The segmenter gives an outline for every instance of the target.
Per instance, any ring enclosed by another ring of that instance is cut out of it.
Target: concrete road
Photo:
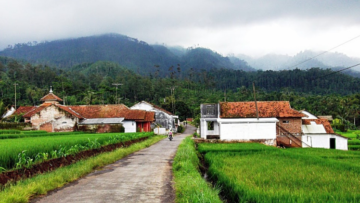
[[[147,148],[132,154],[120,160],[113,164],[106,166],[102,170],[94,172],[79,180],[69,184],[64,187],[51,192],[46,197],[35,199],[31,202],[43,203],[66,202],[66,203],[77,202],[75,203],[84,202],[88,203],[93,202],[99,203],[102,202],[155,202],[174,202],[175,193],[172,187],[172,162],[179,145],[184,138],[195,131],[194,127],[188,125],[184,134],[174,136],[173,142],[165,139]]]

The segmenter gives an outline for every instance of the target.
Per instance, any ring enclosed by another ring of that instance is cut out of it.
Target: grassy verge
[[[164,136],[154,136],[142,142],[134,144],[127,148],[120,148],[112,152],[104,153],[97,156],[86,159],[65,167],[57,169],[57,170],[34,177],[23,181],[19,181],[16,185],[11,185],[7,186],[4,190],[0,192],[0,203],[6,203],[27,202],[32,197],[45,194],[49,191],[53,190],[82,177],[91,172],[95,169],[112,163],[132,153],[142,149],[148,147],[157,142],[165,138]]]
[[[218,195],[219,191],[215,189],[212,189],[211,185],[208,183],[201,177],[198,166],[199,166],[199,161],[193,140],[188,136],[180,145],[178,149],[174,160],[173,167],[174,180],[175,184],[176,196],[176,202],[222,202]]]

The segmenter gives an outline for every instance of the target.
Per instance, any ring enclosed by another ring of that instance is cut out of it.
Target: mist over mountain
[[[27,60],[32,63],[39,63],[56,66],[63,69],[68,69],[76,65],[87,63],[93,63],[99,61],[107,61],[116,62],[120,65],[128,68],[141,74],[146,75],[154,72],[156,67],[159,69],[160,75],[167,75],[170,67],[180,66],[182,71],[192,69],[196,71],[207,70],[214,68],[223,68],[250,71],[255,71],[246,62],[239,59],[235,60],[223,56],[209,49],[201,48],[190,48],[186,49],[179,47],[167,47],[163,45],[150,45],[143,41],[122,35],[116,34],[107,34],[103,35],[70,39],[57,40],[49,42],[16,44],[7,48],[0,52],[0,56],[4,56]]]
[[[342,67],[348,67],[360,63],[360,58],[355,58],[349,57],[341,53],[333,52],[329,52],[322,54],[324,52],[318,52],[307,50],[298,53],[294,56],[283,55],[269,54],[259,58],[253,58],[248,56],[242,55],[238,55],[239,58],[242,58],[247,61],[250,66],[257,69],[268,70],[279,70],[299,68],[300,69],[309,69],[313,67],[325,68],[330,68],[336,70]],[[360,71],[360,67],[354,67],[353,70]],[[318,57],[311,59],[316,56]]]

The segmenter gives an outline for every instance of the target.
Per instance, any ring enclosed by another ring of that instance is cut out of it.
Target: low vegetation
[[[219,190],[212,188],[210,184],[205,181],[202,177],[199,170],[199,161],[193,140],[188,136],[180,145],[174,159],[173,168],[174,180],[175,184],[176,196],[176,202],[222,202],[218,196]]]
[[[157,142],[165,138],[164,136],[152,136],[152,137],[142,142],[134,144],[129,147],[125,148],[120,148],[116,150],[111,152],[105,153],[80,161],[68,166],[60,168],[54,171],[39,175],[35,177],[20,181],[15,185],[7,185],[0,193],[0,203],[28,202],[30,198],[39,195],[43,195],[50,191],[63,186],[64,185],[86,175],[91,172],[95,169],[98,169],[104,166],[112,163],[132,153],[144,148],[148,147]]]
[[[353,151],[346,151],[322,149],[280,149],[252,143],[224,144],[218,144],[204,143],[199,145],[199,151],[205,155],[205,161],[209,167],[207,171],[211,180],[216,182],[222,189],[222,194],[229,202],[360,202],[360,195],[357,190],[360,186],[360,153]]]
[[[52,136],[32,137],[20,138],[15,141],[11,139],[6,139],[0,140],[0,167],[8,170],[14,168],[28,167],[35,163],[52,158],[56,158],[76,153],[83,150],[99,148],[100,146],[105,145],[119,143],[153,135],[153,133],[104,133],[102,134],[67,134],[60,136]]]

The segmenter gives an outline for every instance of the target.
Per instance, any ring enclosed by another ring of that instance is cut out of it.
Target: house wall
[[[73,131],[73,128],[78,120],[78,119],[74,117],[70,114],[61,110],[55,106],[50,106],[37,113],[31,117],[31,122],[33,127],[37,129],[43,129],[49,132],[61,132]],[[48,123],[51,123],[51,131],[50,130],[50,124]]]
[[[302,131],[301,129],[302,123],[302,122],[301,118],[278,118],[279,122],[278,124],[286,130],[295,135],[301,135]],[[276,134],[279,135],[280,135],[281,130],[278,128],[276,128]],[[284,121],[289,121],[289,123],[284,123]]]
[[[125,129],[125,133],[136,132],[136,122],[134,121],[124,121],[126,120],[122,121],[123,125],[123,126]]]
[[[216,118],[203,118],[201,119],[200,120],[200,136],[205,139],[207,138],[207,135],[220,135],[220,127],[219,123],[218,123]],[[214,130],[208,130],[208,127],[207,122],[211,122],[213,121],[214,123]]]
[[[220,139],[223,140],[251,140],[266,139],[270,139],[275,140],[276,138],[276,124],[275,122],[273,123],[221,123],[220,126]]]
[[[348,150],[348,139],[345,138],[337,135],[335,134],[306,134],[302,136],[302,141],[314,148],[324,148],[329,149],[330,147],[330,138],[335,138],[336,140],[336,149],[343,150]],[[305,148],[309,146],[303,145],[304,149]]]
[[[172,115],[170,115],[158,109],[152,107],[154,106],[151,105],[146,103],[140,102],[142,103],[138,103],[131,107],[129,108],[132,109],[138,109],[142,110],[151,111],[155,112],[155,123],[161,125],[161,127],[166,128],[167,130],[171,128],[173,130],[171,131],[177,132],[177,127],[175,123],[175,120]],[[156,126],[154,125],[151,127],[153,128]]]

